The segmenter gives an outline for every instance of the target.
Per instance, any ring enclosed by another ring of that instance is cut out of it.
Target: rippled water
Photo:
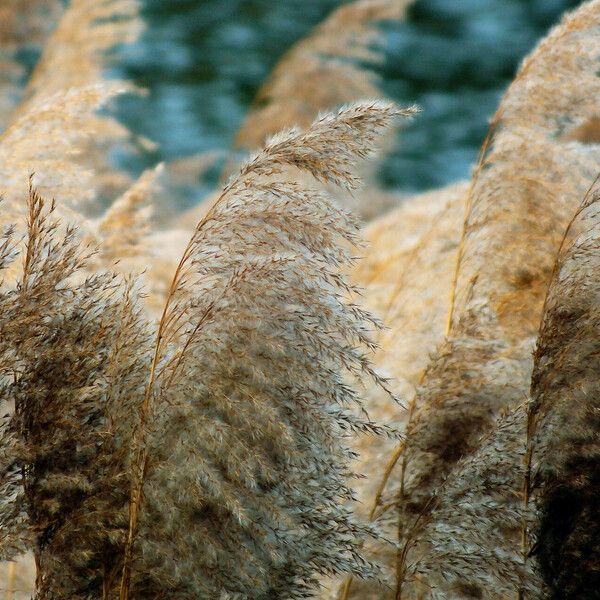
[[[406,190],[423,190],[467,177],[487,129],[487,122],[522,58],[565,10],[581,3],[573,0],[417,0],[404,23],[385,26],[386,61],[375,69],[383,77],[382,90],[400,103],[418,103],[424,111],[402,134],[401,140],[382,168],[381,176],[385,186]],[[282,54],[342,1],[327,0],[142,0],[148,28],[140,42],[126,49],[120,69],[150,91],[148,96],[122,99],[117,108],[119,117],[137,132],[159,143],[158,150],[130,164],[135,169],[159,160],[167,160],[209,150],[227,150],[259,86]]]

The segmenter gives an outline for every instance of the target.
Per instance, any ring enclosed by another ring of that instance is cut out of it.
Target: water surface
[[[410,10],[406,21],[385,26],[385,61],[374,68],[381,76],[383,93],[403,104],[419,103],[424,112],[402,132],[401,139],[380,170],[383,184],[388,188],[412,191],[433,188],[468,176],[487,130],[488,121],[521,61],[565,10],[581,3],[573,0],[418,0]],[[135,131],[159,143],[157,151],[128,162],[134,171],[159,160],[169,160],[211,150],[227,150],[259,86],[285,51],[342,2],[331,0],[141,0],[148,27],[140,42],[126,49],[119,69],[149,91],[149,96],[122,99],[117,106],[119,118]],[[218,180],[218,169],[209,173],[208,181],[192,195],[200,195]]]

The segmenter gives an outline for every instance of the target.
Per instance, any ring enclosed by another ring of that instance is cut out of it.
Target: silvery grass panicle
[[[296,177],[292,169],[312,175],[315,180],[354,189],[359,183],[353,171],[356,160],[370,154],[377,136],[398,116],[414,113],[383,102],[369,100],[318,118],[305,132],[294,128],[273,137],[232,179],[205,218],[198,225],[177,269],[158,330],[156,351],[145,409],[150,425],[140,438],[141,456],[137,484],[133,490],[132,542],[121,590],[129,588],[132,597],[170,591],[183,598],[301,598],[316,590],[320,575],[352,572],[365,578],[377,574],[377,568],[362,558],[359,551],[363,538],[374,532],[355,520],[345,501],[353,497],[349,481],[352,456],[347,438],[355,431],[379,433],[387,430],[361,415],[360,381],[372,380],[387,390],[387,383],[371,367],[369,354],[374,347],[369,335],[380,323],[350,300],[355,293],[344,272],[352,259],[348,248],[359,241],[357,223],[321,190]]]
[[[4,406],[14,407],[12,417],[3,423],[2,437],[3,457],[1,474],[3,485],[12,487],[12,493],[2,498],[1,521],[14,527],[13,536],[22,539],[18,550],[31,549],[35,552],[37,568],[37,599],[98,597],[102,586],[118,566],[126,533],[130,434],[136,420],[136,404],[146,379],[150,343],[149,330],[137,306],[135,286],[108,272],[83,276],[92,252],[76,242],[74,228],[61,228],[54,216],[54,204],[48,205],[30,186],[28,222],[21,274],[14,286],[5,285],[1,292],[0,349],[2,372],[0,400]],[[12,546],[6,547],[6,538],[0,539],[3,559],[13,558]],[[15,248],[15,242],[8,236],[4,248]],[[1,267],[9,267],[8,254]]]
[[[24,259],[19,280],[2,288],[1,351],[3,359],[2,402],[15,408],[2,430],[1,486],[8,491],[0,510],[0,521],[10,527],[0,546],[5,559],[24,548],[33,548],[38,568],[37,598],[303,598],[315,593],[323,574],[351,573],[361,577],[376,576],[379,569],[361,556],[362,541],[378,532],[356,520],[346,501],[353,497],[350,437],[357,432],[396,434],[393,430],[369,421],[361,404],[360,385],[374,383],[390,394],[388,384],[370,365],[371,333],[380,323],[351,300],[356,292],[346,278],[351,246],[359,242],[358,225],[351,216],[338,208],[317,183],[312,187],[295,172],[311,174],[316,181],[357,188],[354,163],[371,152],[378,135],[398,116],[414,114],[386,102],[366,101],[320,117],[307,131],[291,130],[275,137],[234,176],[206,217],[198,225],[176,271],[159,324],[155,328],[142,316],[136,283],[107,272],[88,273],[92,252],[78,242],[73,228],[63,228],[31,185]],[[15,246],[8,231],[0,258],[7,267]]]
[[[600,322],[600,197],[597,191],[588,195],[574,217],[565,237],[565,244],[558,258],[552,283],[549,290],[535,355],[530,416],[531,491],[536,517],[532,530],[534,545],[532,552],[549,591],[545,597],[555,599],[595,598],[600,584],[600,525],[598,519],[600,508],[600,393],[598,380],[600,348],[598,337]]]
[[[548,34],[525,60],[499,105],[476,167],[466,203],[466,216],[458,251],[445,340],[440,345],[423,376],[406,431],[407,440],[398,471],[396,520],[399,524],[401,546],[408,549],[397,561],[397,590],[425,598],[441,597],[457,585],[489,598],[520,593],[523,588],[517,568],[506,567],[514,558],[524,564],[521,528],[513,527],[523,502],[519,477],[499,477],[499,486],[480,486],[477,499],[470,503],[482,516],[465,529],[468,522],[460,511],[431,512],[442,489],[451,490],[456,499],[461,487],[467,500],[472,488],[467,481],[482,483],[477,474],[479,459],[465,464],[460,460],[480,450],[486,455],[485,443],[495,444],[498,437],[492,433],[498,426],[515,435],[501,414],[512,414],[528,397],[533,365],[532,352],[537,335],[545,296],[565,227],[600,168],[600,145],[597,137],[581,137],[597,120],[597,99],[600,93],[600,1],[594,0],[583,3]],[[429,543],[414,544],[414,540],[428,541],[421,530],[434,518],[441,519],[434,528],[454,532],[456,552],[443,561],[431,559]],[[512,454],[516,469],[521,469],[526,427],[523,419],[521,451]],[[426,578],[419,575],[419,564],[426,561],[430,574]],[[492,511],[497,499],[502,498],[503,510]],[[518,449],[518,443],[506,444],[507,453]],[[491,529],[502,532],[502,536],[485,534]],[[502,557],[501,561],[488,559],[495,554]],[[442,486],[457,477],[450,487]]]

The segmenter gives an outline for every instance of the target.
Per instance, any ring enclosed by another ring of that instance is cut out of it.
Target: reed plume
[[[548,294],[535,355],[535,364],[531,388],[532,398],[530,414],[532,464],[531,491],[536,510],[536,519],[532,529],[535,544],[532,552],[549,592],[543,597],[555,599],[590,598],[596,596],[600,580],[600,550],[597,542],[600,535],[598,459],[599,455],[598,389],[598,326],[600,322],[599,299],[598,253],[600,241],[599,195],[596,191],[587,196],[575,215],[567,233],[564,246],[558,257],[554,276]]]
[[[407,199],[395,210],[369,223],[363,233],[369,245],[364,259],[358,262],[352,272],[352,280],[364,290],[364,303],[369,310],[380,316],[386,327],[377,337],[379,348],[374,357],[375,364],[381,372],[393,377],[405,408],[392,406],[374,385],[369,389],[366,400],[369,414],[375,420],[394,423],[400,428],[405,425],[430,356],[444,337],[447,314],[447,301],[452,283],[452,267],[461,232],[465,201],[468,194],[468,183],[459,183],[440,190],[423,193]],[[382,521],[381,516],[389,513],[390,495],[384,492],[399,471],[400,462],[393,463],[404,443],[384,437],[360,436],[356,441],[355,448],[359,454],[356,470],[367,475],[354,485],[359,502],[355,508],[362,517],[373,519],[391,540],[396,537],[397,524],[388,518]],[[373,581],[346,580],[341,587],[362,600],[379,600],[393,594],[394,577],[391,571],[385,586],[376,585]],[[375,541],[369,543],[366,552],[389,565],[394,565],[396,549],[388,544]]]
[[[19,53],[26,49],[41,50],[48,36],[60,17],[64,8],[61,0],[4,0],[0,8],[0,133],[4,130],[13,112],[22,98],[23,89],[26,79],[26,70],[19,60]]]
[[[531,354],[556,251],[571,213],[594,177],[600,163],[600,146],[575,141],[565,131],[565,122],[578,125],[592,118],[597,108],[593,100],[600,92],[598,77],[600,3],[595,1],[584,4],[554,29],[523,64],[493,120],[491,133],[474,176],[467,205],[463,237],[458,253],[456,282],[449,316],[448,339],[439,348],[426,373],[417,397],[414,415],[407,427],[407,444],[401,460],[398,489],[400,510],[399,519],[401,545],[408,549],[397,562],[397,597],[417,587],[424,597],[452,597],[451,587],[460,584],[473,593],[486,594],[490,584],[473,577],[474,572],[494,571],[488,553],[473,552],[466,564],[460,545],[484,546],[497,538],[485,538],[478,526],[460,535],[454,564],[449,559],[437,561],[438,574],[431,577],[441,587],[431,589],[427,578],[407,584],[407,565],[418,565],[421,530],[430,519],[436,493],[462,457],[471,454],[480,444],[481,437],[498,425],[497,416],[522,404],[527,395],[532,365]],[[496,526],[504,532],[506,556],[521,545],[521,528],[504,528],[499,521]],[[483,511],[491,521],[502,518],[502,510],[495,516],[485,495],[473,509]],[[458,531],[462,514],[448,512],[447,530]],[[494,590],[515,584],[514,594],[520,584],[511,578],[494,583]],[[504,502],[521,503],[521,484]],[[519,465],[520,455],[515,455],[514,464]]]
[[[378,87],[378,77],[371,67],[383,60],[383,35],[379,26],[383,23],[402,19],[411,0],[359,0],[342,5],[285,53],[256,94],[249,112],[237,133],[233,146],[235,151],[252,151],[263,143],[266,138],[282,129],[295,126],[307,127],[321,111],[365,98],[383,96]],[[365,218],[370,218],[399,203],[397,195],[385,193],[369,185],[360,199],[347,195],[339,195],[334,187],[327,192],[333,194],[337,201]],[[374,160],[361,166],[363,179],[368,179],[375,166]],[[223,171],[226,177],[236,169],[236,158],[229,160]],[[391,145],[391,141],[383,144],[380,151]],[[392,138],[391,130],[387,137]]]
[[[0,520],[14,527],[2,550],[5,557],[32,545],[38,569],[36,592],[38,599],[107,597],[160,598],[270,597],[301,598],[315,591],[322,575],[351,572],[360,577],[377,576],[378,568],[360,555],[361,540],[378,532],[357,520],[343,501],[353,498],[350,440],[355,432],[396,435],[395,431],[364,416],[358,387],[372,381],[390,393],[387,382],[371,366],[369,354],[375,347],[369,335],[380,323],[348,299],[354,292],[343,271],[352,261],[347,245],[359,242],[357,223],[322,192],[279,176],[291,166],[308,172],[317,180],[355,189],[354,163],[371,152],[376,138],[395,117],[413,112],[372,100],[320,117],[307,131],[289,130],[272,139],[232,180],[194,234],[176,272],[155,339],[137,304],[137,286],[106,271],[84,276],[91,253],[77,242],[73,228],[61,228],[51,207],[30,187],[28,229],[21,279],[3,294],[2,349],[6,367],[1,400],[16,407],[3,432],[3,487],[12,490],[0,512]],[[7,267],[14,247],[9,231],[1,255]]]
[[[233,143],[233,152],[222,171],[222,179],[226,180],[239,166],[239,154],[257,149],[270,136],[283,129],[296,126],[306,127],[323,111],[348,103],[383,95],[378,88],[378,76],[370,67],[383,60],[383,49],[381,23],[401,20],[412,0],[355,0],[338,8],[283,55],[258,91]],[[341,204],[367,220],[382,213],[390,207],[399,205],[403,199],[397,194],[377,189],[369,180],[359,197],[340,193],[334,186],[326,190]],[[181,220],[185,226],[201,219],[216,195],[187,212]],[[373,170],[374,161],[361,165],[363,179],[368,180]],[[391,144],[385,142],[378,154]],[[391,130],[387,137],[392,138]]]
[[[278,63],[258,92],[253,102],[253,107],[236,135],[234,147],[252,150],[261,145],[267,137],[282,129],[292,126],[304,127],[310,124],[319,112],[338,105],[380,95],[375,74],[360,65],[379,62],[382,58],[379,31],[377,25],[383,21],[402,19],[411,0],[358,0],[340,7],[286,53]]]
[[[464,208],[469,186],[466,181],[441,189],[419,194],[405,199],[397,209],[369,223],[363,231],[368,245],[364,259],[358,262],[352,272],[352,280],[364,290],[365,303],[373,313],[379,315],[388,328],[379,335],[380,348],[376,357],[377,364],[391,374],[402,387],[404,397],[409,398],[413,396],[431,354],[443,339],[447,316],[447,301],[452,283],[452,268],[461,233]]]
[[[135,42],[144,27],[138,14],[139,8],[138,0],[99,0],[92,2],[84,0],[70,0],[68,6],[54,31],[44,46],[43,52],[28,83],[25,104],[22,108],[27,109],[28,103],[47,96],[73,88],[83,88],[97,83],[105,78],[105,69],[109,65],[110,53],[120,45]]]
[[[128,132],[95,111],[130,85],[102,80],[107,51],[139,33],[135,2],[128,0],[72,1],[45,51],[19,109],[0,140],[3,235],[0,239],[0,408],[7,414],[0,423],[0,559],[9,560],[30,549],[37,559],[36,599],[82,598],[281,599],[315,597],[332,578],[345,578],[341,599],[592,598],[598,586],[596,341],[597,313],[598,194],[590,194],[571,218],[600,165],[597,107],[600,46],[600,0],[589,1],[563,20],[524,62],[495,115],[471,183],[417,197],[366,230],[374,245],[362,267],[354,268],[353,247],[361,243],[358,222],[331,199],[331,187],[354,191],[360,182],[355,167],[396,117],[414,114],[381,101],[364,101],[320,117],[305,130],[291,129],[275,136],[238,170],[197,225],[166,291],[154,276],[170,262],[151,245],[177,237],[171,230],[149,237],[150,198],[156,195],[163,167],[149,170],[130,185],[102,159],[109,145],[125,141]],[[254,147],[280,122],[307,124],[321,107],[376,91],[376,81],[355,64],[377,59],[375,21],[400,18],[405,2],[362,0],[342,7],[287,55],[259,95],[259,101],[237,141]],[[104,269],[116,260],[125,274],[151,262],[149,302],[137,279]],[[119,198],[96,222],[85,217],[86,205],[103,196]],[[39,190],[60,200],[47,204],[31,183],[27,203],[21,202],[24,176],[34,169]],[[392,403],[387,374],[400,377],[407,409]],[[324,95],[298,93],[298,76],[315,84]],[[366,287],[366,310],[355,304],[356,284]],[[405,422],[405,439],[380,421]],[[386,332],[369,311],[379,312],[392,328]],[[27,224],[22,248],[19,225],[25,214]],[[40,4],[30,0],[21,9],[37,11]],[[148,316],[161,307],[156,325]]]
[[[353,572],[362,577],[373,576],[378,570],[359,555],[360,541],[374,531],[359,523],[343,503],[354,495],[347,482],[353,453],[347,447],[351,432],[385,433],[386,429],[360,415],[361,398],[351,382],[371,379],[387,390],[387,383],[374,372],[365,351],[374,348],[368,332],[379,325],[369,314],[344,299],[354,290],[339,270],[349,264],[350,254],[339,242],[357,243],[358,228],[352,217],[336,207],[324,193],[288,178],[290,166],[309,173],[318,181],[356,188],[353,163],[370,152],[376,136],[398,115],[411,113],[382,102],[364,102],[321,117],[307,131],[291,130],[277,136],[243,166],[196,229],[176,273],[159,328],[155,358],[147,396],[147,414],[156,414],[162,436],[144,435],[142,456],[146,471],[141,499],[141,469],[132,504],[141,503],[131,555],[131,596],[168,589],[184,598],[231,596],[253,598],[301,598],[317,588],[320,575]],[[164,508],[177,504],[178,519]]]
[[[1,225],[17,224],[15,237],[21,237],[27,217],[26,204],[23,200],[23,184],[31,172],[35,170],[35,180],[42,192],[59,200],[52,213],[78,226],[80,236],[93,243],[99,239],[95,224],[83,216],[80,210],[109,189],[123,189],[126,180],[101,157],[111,144],[121,143],[127,135],[126,129],[95,112],[116,95],[132,87],[118,81],[106,82],[102,73],[107,63],[106,52],[116,45],[130,40],[139,30],[132,3],[104,2],[71,2],[66,10],[63,1],[9,0],[1,6],[2,16],[0,27],[5,27],[0,46],[19,79],[18,86],[13,86],[9,106],[11,110],[4,115],[9,126],[0,138],[0,193],[4,198],[0,218]],[[27,89],[23,91],[23,72],[13,58],[25,47],[29,48],[44,45],[44,52]],[[21,261],[12,261],[3,272],[5,283],[21,280],[23,266]],[[90,274],[98,271],[107,261],[114,262],[114,257],[97,254],[85,262],[84,268]],[[64,12],[64,18],[48,42],[48,37]],[[29,569],[25,563],[19,566],[19,577]],[[26,98],[16,111],[11,109],[22,97]]]
[[[131,40],[139,32],[140,26],[135,14],[136,3],[128,0],[104,0],[97,2],[74,0],[66,9],[56,29],[45,44],[44,50],[25,91],[25,98],[13,116],[7,129],[0,138],[0,192],[5,198],[3,223],[15,222],[23,212],[22,185],[31,172],[35,172],[35,183],[42,195],[61,199],[57,209],[74,222],[91,230],[77,213],[104,194],[113,198],[126,189],[128,182],[107,160],[108,148],[124,143],[129,137],[128,131],[114,119],[96,112],[117,95],[132,89],[131,85],[117,80],[106,81],[102,74],[107,64],[106,51],[114,46]],[[68,210],[77,206],[77,212]]]
[[[165,165],[161,163],[154,168],[144,171],[136,181],[118,198],[113,202],[102,216],[98,223],[97,229],[101,242],[101,253],[105,260],[114,260],[148,255],[150,249],[146,247],[144,243],[152,228],[151,221],[154,207],[151,201],[160,191],[160,179]]]
[[[91,252],[76,242],[73,228],[61,229],[53,214],[54,204],[48,206],[31,186],[28,201],[28,223],[21,278],[16,285],[3,291],[2,341],[3,369],[1,402],[14,405],[13,415],[5,425],[2,448],[11,453],[10,471],[18,473],[18,492],[3,499],[11,501],[2,512],[28,514],[20,525],[26,532],[37,564],[36,599],[98,597],[103,581],[109,579],[126,531],[127,469],[129,436],[136,414],[136,401],[147,371],[149,342],[148,329],[136,304],[134,289],[108,272],[82,277]]]
[[[527,404],[524,400],[521,404],[500,414],[490,430],[479,442],[476,450],[459,461],[444,483],[438,488],[430,504],[431,512],[424,527],[407,540],[403,578],[411,582],[407,589],[424,589],[426,598],[451,598],[462,599],[482,597],[497,600],[515,597],[524,598],[541,598],[545,589],[537,569],[528,556],[531,544],[529,534],[534,514],[523,491],[528,475],[528,466],[526,456]]]
[[[100,106],[105,107],[117,95],[127,92],[139,92],[131,83],[107,78],[105,72],[113,63],[119,47],[135,41],[143,30],[143,23],[138,14],[139,4],[137,0],[72,0],[47,43],[27,86],[25,100],[19,107],[19,114],[27,112],[40,101],[44,103],[55,94],[59,96],[73,89],[83,90],[96,86],[106,86],[106,95]],[[131,182],[128,175],[116,168],[108,159],[109,152],[117,148],[131,150],[132,136],[128,129],[108,114],[97,114],[98,106],[89,106],[86,118],[86,125],[76,142],[79,155],[78,162],[93,174],[87,190],[92,190],[100,206],[122,194]],[[150,142],[141,138],[135,141],[141,145],[151,146]],[[80,203],[87,198],[82,196]]]

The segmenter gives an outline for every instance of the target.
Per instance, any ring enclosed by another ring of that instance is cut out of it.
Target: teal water
[[[381,168],[381,179],[386,187],[409,191],[433,188],[468,176],[501,94],[513,77],[520,61],[566,10],[581,3],[571,0],[419,0],[413,6],[405,22],[384,27],[386,53],[384,63],[374,68],[381,75],[384,94],[403,104],[418,103],[424,110],[402,133],[400,141]],[[158,142],[157,151],[127,161],[134,171],[160,160],[168,160],[210,150],[227,150],[259,86],[282,54],[342,1],[329,0],[142,0],[148,28],[140,41],[124,50],[119,70],[149,91],[148,96],[123,98],[116,108],[118,116],[135,132]],[[197,191],[198,196],[216,181],[218,173],[214,171]]]

